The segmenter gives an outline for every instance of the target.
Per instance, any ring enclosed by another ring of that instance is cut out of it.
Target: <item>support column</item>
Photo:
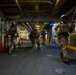
[[[52,26],[50,26],[48,30],[47,28],[47,37],[46,42],[48,43],[52,43]]]

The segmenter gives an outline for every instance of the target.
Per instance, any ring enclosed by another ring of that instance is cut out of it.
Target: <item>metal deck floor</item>
[[[62,60],[60,58],[59,51],[59,47],[53,44],[48,44],[45,46],[41,46],[41,49],[35,50],[33,51],[31,46],[29,47],[19,48],[19,51],[16,52],[15,50],[11,55],[9,55],[6,53],[0,53],[0,75],[76,75],[76,57],[75,57],[76,55],[71,54],[71,56],[69,56],[71,59],[69,63],[71,64],[69,65],[68,65],[62,62]]]

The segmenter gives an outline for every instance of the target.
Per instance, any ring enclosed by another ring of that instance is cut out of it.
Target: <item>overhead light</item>
[[[55,6],[58,4],[59,0],[56,0],[56,5]]]
[[[44,22],[45,25],[50,23],[48,23],[48,22]]]
[[[35,4],[35,10],[38,11],[39,9],[39,5],[37,4]]]
[[[41,26],[37,25],[35,26],[38,28]]]

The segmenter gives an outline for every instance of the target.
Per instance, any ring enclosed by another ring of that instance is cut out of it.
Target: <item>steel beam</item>
[[[23,12],[19,3],[18,0],[15,0],[15,1],[18,6],[21,13],[22,15],[23,13]]]
[[[23,3],[27,3],[25,2],[34,3],[47,3],[52,4],[52,2],[50,1],[28,1],[24,0],[23,2],[22,0],[18,2]]]

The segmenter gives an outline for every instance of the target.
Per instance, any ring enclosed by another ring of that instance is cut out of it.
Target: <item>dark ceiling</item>
[[[59,16],[65,13],[75,6],[76,2],[76,0],[0,0],[0,9],[4,12],[5,16],[5,17],[14,16],[20,15],[20,17],[21,17],[27,14],[42,14],[49,13],[47,14],[52,15]]]
[[[39,29],[40,33],[46,25],[43,23],[48,21],[49,22],[55,21],[55,19],[59,21],[58,18],[63,14],[67,13],[67,15],[71,14],[74,10],[76,8],[73,7],[76,7],[76,0],[0,0],[0,11],[1,9],[4,14],[5,19],[6,19],[10,20],[15,21],[20,25],[26,26],[24,27],[27,28],[29,31],[35,28],[36,23],[37,24],[36,22],[43,22],[41,23],[37,23],[41,26],[38,27],[40,27]],[[70,9],[74,8],[73,10]],[[41,18],[38,18],[39,17]]]
[[[10,15],[19,15],[17,14],[22,15],[24,15],[26,13],[45,13],[50,11],[51,8],[52,10],[52,5],[54,4],[55,0],[49,0],[51,1],[47,0],[0,0],[0,9],[2,9],[2,10],[5,14],[5,15],[9,16]]]
[[[60,11],[59,9],[60,15],[66,13],[67,12],[74,7],[76,7],[76,0],[66,0],[66,1],[60,9]]]

